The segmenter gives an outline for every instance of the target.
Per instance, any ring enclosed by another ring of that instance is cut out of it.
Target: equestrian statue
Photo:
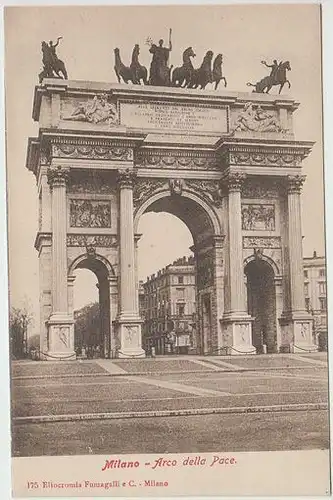
[[[129,67],[124,65],[122,61],[120,55],[120,51],[118,47],[114,49],[115,58],[115,62],[114,69],[119,83],[121,83],[121,78],[126,84],[130,82],[133,84],[141,84],[141,79],[145,85],[148,83],[147,80],[148,73],[146,67],[142,66],[139,62],[138,56],[139,58],[140,49],[138,44],[136,44],[133,49],[132,54],[132,58],[131,63]]]
[[[192,47],[188,47],[183,53],[183,65],[174,69],[172,75],[172,86],[185,87],[190,83],[194,69],[191,59],[197,55],[194,52]]]
[[[68,74],[64,62],[58,58],[56,53],[56,49],[62,37],[58,37],[55,44],[50,40],[48,45],[44,40],[41,45],[43,57],[42,55],[43,70],[39,75],[39,83],[41,83],[44,78],[57,78],[68,79]]]
[[[288,83],[289,88],[292,86],[287,78],[287,71],[291,70],[290,62],[288,61],[278,63],[276,59],[274,59],[273,64],[270,65],[265,62],[267,61],[261,61],[262,64],[271,69],[270,75],[264,78],[255,84],[248,82],[247,85],[249,86],[253,86],[254,88],[253,92],[260,93],[269,93],[269,92],[273,86],[280,85],[279,94],[280,94],[285,84]]]
[[[212,83],[213,79],[212,72],[212,66],[213,52],[209,50],[205,55],[202,63],[200,67],[192,72],[191,80],[187,86],[189,88],[193,88],[195,89],[199,87],[204,90],[208,83]]]
[[[227,81],[225,77],[222,72],[223,57],[222,54],[218,54],[214,60],[213,64],[212,77],[212,83],[216,82],[215,83],[214,91],[215,89],[216,91],[218,87],[221,80],[225,81],[224,82],[224,86],[226,87],[227,85]]]

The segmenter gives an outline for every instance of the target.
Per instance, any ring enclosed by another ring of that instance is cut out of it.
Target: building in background
[[[155,348],[156,354],[199,352],[196,337],[196,296],[195,263],[194,257],[187,258],[183,257],[175,261],[171,264],[149,277],[146,282],[141,281],[139,287],[139,303],[140,313],[143,320],[143,340],[144,348],[149,351],[151,347]],[[327,350],[327,307],[326,284],[326,272],[325,257],[319,257],[315,251],[312,257],[305,257],[303,261],[304,275],[305,302],[307,311],[313,316],[314,324],[313,330],[314,344],[318,346],[319,350]]]
[[[320,350],[327,350],[327,298],[326,275],[326,266],[325,257],[319,256],[314,252],[312,257],[305,257],[303,261],[304,277],[304,285],[306,308],[312,315],[314,322],[313,329],[314,343],[318,346]]]
[[[195,316],[196,310],[195,262],[193,257],[182,257],[171,264],[149,277],[145,283],[141,282],[139,294],[140,313],[143,320],[143,340],[144,348],[149,351],[153,346],[157,354],[196,352]]]

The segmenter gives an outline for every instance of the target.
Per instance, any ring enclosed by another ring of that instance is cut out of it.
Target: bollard
[[[151,350],[151,356],[152,358],[156,357],[156,354],[155,347],[152,347]]]
[[[263,349],[263,354],[267,354],[267,345],[265,344],[264,343],[262,347]]]

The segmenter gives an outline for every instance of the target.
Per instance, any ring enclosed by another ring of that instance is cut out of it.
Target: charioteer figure
[[[164,40],[160,38],[158,46],[152,42],[152,40],[148,39],[147,42],[150,46],[149,52],[153,54],[151,63],[150,70],[149,84],[159,86],[169,86],[171,82],[170,74],[172,67],[168,68],[169,56],[172,49],[171,34],[172,32],[170,28],[169,35],[169,47],[163,47]]]

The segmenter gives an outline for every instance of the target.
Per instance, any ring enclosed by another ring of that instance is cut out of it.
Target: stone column
[[[138,301],[136,295],[135,244],[133,218],[133,184],[135,180],[134,171],[128,170],[120,172],[118,177],[119,193],[119,202],[120,224],[119,232],[120,236],[120,312],[118,318],[119,330],[120,348],[118,352],[118,357],[144,357],[145,354],[141,346],[141,321],[138,310]]]
[[[243,254],[242,228],[241,211],[241,189],[245,178],[245,174],[239,173],[230,173],[226,179],[226,184],[228,191],[228,216],[227,271],[228,276],[225,305],[225,313],[222,319],[223,331],[223,344],[228,347],[230,354],[237,355],[255,353],[255,349],[252,344],[252,319],[247,313],[244,277]]]
[[[305,308],[304,282],[303,265],[302,236],[301,219],[301,189],[306,177],[298,175],[296,176],[288,176],[287,185],[288,207],[288,240],[290,291],[290,306],[291,308],[288,319],[289,338],[291,342],[291,349],[295,352],[313,351],[317,349],[313,342],[313,338],[312,334],[313,324],[312,318]]]
[[[68,179],[69,169],[65,169],[61,167],[50,167],[48,171],[48,181],[51,187],[52,195],[52,207],[51,211],[52,233],[52,313],[48,322],[48,360],[59,359],[69,359],[74,358],[74,321],[72,316],[68,311],[68,294],[67,271],[67,247],[66,238],[67,234],[66,201],[66,183]]]

